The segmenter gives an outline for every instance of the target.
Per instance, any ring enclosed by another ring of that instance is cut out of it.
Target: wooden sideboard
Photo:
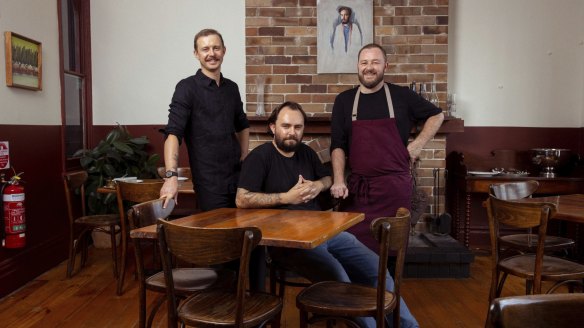
[[[554,178],[539,177],[537,172],[524,176],[497,175],[491,176],[477,176],[467,173],[472,170],[483,171],[489,171],[485,166],[492,168],[496,167],[509,168],[505,165],[520,165],[521,161],[513,160],[504,163],[496,161],[497,153],[491,158],[482,160],[472,159],[467,163],[464,154],[453,152],[447,156],[447,167],[449,171],[447,185],[448,192],[447,197],[448,208],[453,218],[453,226],[452,233],[455,238],[469,248],[473,222],[472,202],[477,198],[480,203],[487,198],[490,184],[527,180],[537,180],[540,185],[535,195],[554,195],[584,193],[584,176],[562,176]],[[509,158],[507,153],[503,151],[501,158]],[[484,216],[486,212],[485,213],[477,213],[476,217],[480,214]]]

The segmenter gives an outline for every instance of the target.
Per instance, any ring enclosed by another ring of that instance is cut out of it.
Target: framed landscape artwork
[[[42,46],[40,42],[36,41],[15,33],[7,31],[5,34],[5,49],[6,71],[6,86],[23,88],[31,90],[42,90]]]

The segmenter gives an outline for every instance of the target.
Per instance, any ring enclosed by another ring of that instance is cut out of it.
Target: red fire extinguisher
[[[19,184],[20,177],[20,173],[12,177],[10,181],[2,184],[2,199],[3,205],[4,237],[1,244],[6,248],[20,248],[24,247],[26,243],[25,232],[26,228],[25,221],[25,208],[24,204],[25,196],[24,187]]]

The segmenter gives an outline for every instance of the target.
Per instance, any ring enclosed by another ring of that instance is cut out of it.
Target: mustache
[[[219,59],[217,57],[213,56],[209,56],[204,60],[208,61],[213,60],[218,61]]]

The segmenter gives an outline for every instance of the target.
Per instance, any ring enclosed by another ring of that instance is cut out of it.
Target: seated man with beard
[[[330,173],[320,161],[314,150],[302,143],[303,132],[306,115],[301,106],[293,102],[285,102],[273,110],[268,120],[269,128],[274,136],[272,142],[261,145],[252,150],[243,164],[236,196],[236,203],[238,208],[280,208],[300,210],[320,210],[315,198],[323,191],[329,190],[331,183]],[[343,232],[312,250],[271,247],[269,252],[273,260],[286,269],[293,271],[313,282],[329,280],[357,283],[372,286],[376,285],[378,273],[378,255],[365,246],[348,232]],[[417,323],[401,299],[401,319],[403,327],[418,327]],[[375,321],[372,317],[360,318],[360,325],[364,327],[375,327]],[[388,273],[386,285],[388,290],[393,290],[393,280]]]

